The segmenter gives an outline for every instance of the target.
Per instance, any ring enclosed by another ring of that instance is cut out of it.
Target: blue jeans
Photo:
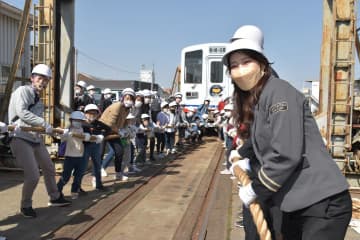
[[[98,144],[90,142],[91,143],[85,143],[84,146],[85,149],[84,153],[85,163],[85,169],[87,168],[87,164],[90,157],[91,157],[92,162],[93,166],[93,175],[95,176],[96,182],[96,188],[102,186],[101,175],[101,144]]]
[[[175,132],[165,132],[165,144],[166,148],[172,150],[170,149],[174,148],[175,140]]]
[[[105,170],[108,166],[113,157],[114,157],[115,153],[113,149],[109,143],[107,141],[107,144],[106,144],[108,148],[109,151],[108,152],[106,156],[103,160],[102,165],[102,166]]]
[[[69,180],[72,174],[73,169],[74,170],[73,175],[74,177],[71,189],[71,192],[78,192],[80,188],[81,182],[82,177],[85,170],[86,165],[84,157],[65,157],[63,166],[63,170],[62,175],[57,184],[57,185],[59,192],[62,192],[64,186]]]

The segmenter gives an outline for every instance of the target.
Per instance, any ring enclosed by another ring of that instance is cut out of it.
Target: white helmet
[[[103,94],[111,94],[112,92],[110,88],[106,88],[103,90]]]
[[[169,105],[168,102],[164,101],[162,102],[161,103],[161,108],[165,108],[164,107]]]
[[[85,116],[83,112],[79,111],[75,111],[71,113],[70,118],[70,119],[75,120],[85,120]]]
[[[85,114],[86,112],[91,110],[95,110],[99,112],[100,112],[100,111],[97,105],[93,104],[89,104],[85,106],[84,110]]]
[[[173,101],[169,103],[169,107],[177,106],[177,105],[176,101]]]
[[[131,88],[125,88],[122,92],[123,97],[125,95],[130,95],[135,97],[135,93],[133,89]]]
[[[144,113],[142,114],[141,115],[141,119],[150,118],[150,116],[148,114]]]
[[[150,90],[146,89],[145,88],[142,92],[144,97],[150,97],[152,94]]]
[[[76,85],[82,87],[82,88],[86,88],[87,86],[87,85],[83,80],[82,82],[81,80],[77,82]]]
[[[181,92],[176,92],[174,95],[175,98],[182,98],[183,96]]]
[[[87,91],[96,89],[94,85],[89,85],[86,89]]]
[[[142,91],[138,91],[134,94],[136,94],[136,96],[144,97],[144,95]]]
[[[228,104],[224,106],[224,110],[227,110],[232,111],[234,108],[233,104],[229,103],[231,104]]]
[[[128,120],[134,119],[136,117],[131,113],[129,113],[126,118]]]
[[[232,39],[233,39],[229,46],[228,46],[224,55],[222,59],[223,64],[228,67],[228,62],[229,54],[235,51],[247,49],[248,50],[252,50],[259,53],[264,56],[263,46],[263,42],[264,40],[263,35],[261,31],[258,27],[249,25],[245,25],[245,26],[239,28],[235,33]]]
[[[32,71],[32,74],[37,74],[45,76],[49,78],[53,77],[52,76],[52,72],[49,66],[45,64],[39,64],[35,66]]]

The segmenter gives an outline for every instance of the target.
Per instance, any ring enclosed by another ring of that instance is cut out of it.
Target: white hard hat
[[[123,97],[125,95],[130,95],[135,97],[135,93],[133,89],[131,88],[126,88],[124,89],[123,89],[122,93]]]
[[[218,114],[219,112],[217,109],[213,111],[213,114]]]
[[[225,53],[222,59],[223,64],[228,67],[228,59],[230,54],[235,51],[240,50],[245,50],[245,49],[254,51],[259,53],[265,57],[263,49],[263,35],[260,29],[255,26],[251,26],[245,25],[244,29],[240,28],[236,31],[239,33],[233,35],[240,36],[240,38],[233,38],[236,39],[232,41],[227,48]]]
[[[169,103],[169,107],[177,106],[177,105],[176,101],[173,101]]]
[[[138,91],[134,94],[137,96],[144,97],[144,95],[142,91]]]
[[[176,92],[174,95],[175,98],[182,98],[182,96],[183,96],[181,92]]]
[[[234,109],[233,104],[228,104],[224,106],[224,110],[228,110],[232,111]]]
[[[94,85],[89,85],[86,89],[87,91],[96,89]]]
[[[129,119],[133,119],[136,117],[131,113],[129,113],[126,118],[126,119],[131,120]]]
[[[79,111],[75,111],[71,113],[70,118],[70,119],[75,120],[85,120],[85,116],[83,112]]]
[[[92,110],[96,110],[96,111],[100,112],[100,111],[97,105],[93,104],[89,104],[85,106],[84,111],[85,112]]]
[[[106,88],[103,90],[103,94],[111,94],[112,92],[110,88]]]
[[[146,97],[150,97],[152,94],[150,90],[146,89],[145,88],[142,92],[145,98]]]
[[[82,87],[82,88],[86,88],[87,86],[87,85],[83,80],[82,82],[81,80],[77,82],[76,85]]]
[[[45,64],[39,64],[35,66],[32,71],[32,74],[37,74],[45,76],[49,78],[53,77],[52,76],[52,72],[49,66]]]
[[[162,102],[161,103],[161,108],[165,108],[164,107],[169,105],[168,102],[164,101]]]
[[[144,113],[142,114],[141,115],[141,119],[150,118],[150,116],[148,114]]]

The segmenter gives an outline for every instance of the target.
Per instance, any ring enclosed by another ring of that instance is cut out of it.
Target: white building
[[[304,94],[309,100],[310,105],[312,114],[316,114],[318,112],[319,108],[319,82],[317,81],[312,81],[311,84],[311,88],[304,88],[303,91]]]
[[[21,21],[22,14],[22,10],[15,7],[1,0],[0,1],[0,96],[4,93],[5,88],[8,78],[13,60],[13,57],[16,45],[18,31]],[[16,75],[17,81],[14,85],[14,88],[22,84],[18,81],[24,81],[25,79],[29,79],[30,75],[30,33],[28,33],[25,39],[24,46],[24,50],[22,54],[21,60]]]

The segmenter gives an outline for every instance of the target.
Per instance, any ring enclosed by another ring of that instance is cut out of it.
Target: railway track
[[[223,147],[216,139],[211,137],[205,140],[207,144],[187,146],[172,159],[162,161],[148,167],[142,174],[143,176],[122,184],[115,185],[115,191],[91,207],[79,213],[64,225],[42,239],[120,239],[145,239],[166,239],[182,240],[187,239],[206,239],[209,210],[213,201],[216,184],[216,173],[220,165],[223,154]],[[134,229],[136,225],[139,229]]]

